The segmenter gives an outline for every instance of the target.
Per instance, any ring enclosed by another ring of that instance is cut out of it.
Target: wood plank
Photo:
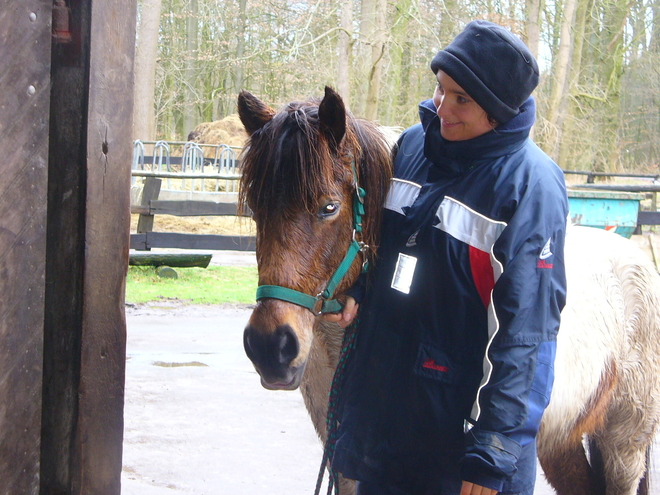
[[[188,179],[231,180],[238,180],[242,176],[239,174],[226,174],[206,173],[198,172],[200,173],[186,172],[165,172],[158,171],[154,172],[150,171],[146,171],[132,170],[132,177],[153,177],[177,179]]]
[[[79,412],[76,446],[79,460],[76,475],[77,494],[119,495],[121,491],[125,365],[126,356],[125,281],[129,253],[131,162],[132,153],[133,73],[137,0],[116,0],[112,2],[91,2],[91,33],[87,142],[85,256]]]
[[[142,192],[141,202],[141,206],[150,206],[151,202],[157,199],[159,195],[162,183],[162,179],[151,177],[146,179]],[[141,214],[138,220],[137,231],[139,233],[148,232],[153,230],[154,219],[154,215],[149,209],[149,212],[145,214]]]
[[[212,254],[192,254],[188,253],[178,254],[163,253],[165,254],[145,253],[134,253],[129,255],[129,265],[134,266],[150,266],[189,267],[200,267],[204,268],[208,267],[212,258]]]
[[[158,248],[196,249],[213,250],[255,251],[256,247],[256,239],[252,236],[200,235],[202,234],[190,234],[155,232],[140,234],[131,234],[130,245],[131,249]]]
[[[638,215],[638,219],[637,221],[638,225],[660,225],[660,212],[654,211],[639,211]]]
[[[137,205],[132,205],[130,210],[131,214],[145,215],[149,215],[151,212],[151,210],[149,206]]]
[[[150,211],[154,214],[165,214],[177,216],[239,216],[238,205],[235,203],[218,203],[207,201],[185,201],[155,200],[150,202]]]
[[[636,193],[653,192],[660,192],[660,184],[622,184],[616,185],[594,184],[579,184],[571,186],[571,187],[583,189],[595,190],[612,191]]]
[[[42,437],[41,494],[64,493],[68,495],[80,494],[80,473],[82,469],[79,425],[81,389],[81,350],[83,338],[82,321],[83,316],[85,252],[85,215],[87,163],[87,144],[85,139],[88,119],[89,82],[90,2],[75,0],[66,2],[71,9],[72,44],[55,44],[52,53],[51,86],[48,210],[48,236],[46,270],[46,306],[44,344],[44,380]]]
[[[42,0],[26,0],[22,2],[0,0],[0,32],[4,41],[0,44],[0,58],[2,65],[0,72],[0,149],[4,152],[0,164],[0,302],[0,395],[2,402],[0,417],[0,493],[34,495],[39,494],[39,480],[43,355],[44,281],[46,249],[46,216],[50,55],[50,14],[53,2]]]

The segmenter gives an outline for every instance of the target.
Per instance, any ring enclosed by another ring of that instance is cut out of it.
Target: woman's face
[[[441,122],[441,136],[449,141],[461,141],[474,138],[492,130],[494,126],[490,122],[486,113],[452,78],[441,70],[436,73],[438,83],[433,98],[437,113]]]

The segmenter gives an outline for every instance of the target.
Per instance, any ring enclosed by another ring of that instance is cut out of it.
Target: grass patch
[[[251,304],[255,302],[255,293],[257,286],[257,266],[244,267],[212,266],[205,268],[175,268],[179,278],[175,279],[159,278],[154,267],[130,266],[128,272],[126,290],[126,301],[132,303],[141,303],[166,299],[182,301],[191,304],[210,304],[233,303]]]

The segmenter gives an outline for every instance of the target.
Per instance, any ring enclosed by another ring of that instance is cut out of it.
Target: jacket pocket
[[[414,371],[416,375],[447,383],[454,383],[457,375],[455,365],[444,351],[434,346],[428,344],[422,343],[419,348]]]

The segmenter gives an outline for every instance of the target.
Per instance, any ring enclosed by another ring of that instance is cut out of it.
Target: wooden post
[[[140,205],[150,207],[152,200],[157,200],[159,195],[162,183],[162,179],[153,177],[148,177],[145,181]],[[151,212],[139,215],[137,229],[137,233],[144,233],[153,231],[153,226],[155,217]],[[146,250],[151,250],[147,245]]]
[[[49,99],[52,0],[0,0],[0,32],[4,41],[0,44],[1,71],[3,82],[0,88],[0,148],[2,155],[0,162],[0,283],[0,422],[0,494],[38,495],[39,491],[42,375],[46,240],[46,211],[47,207]]]
[[[111,2],[90,2],[86,0],[69,0],[73,43],[58,45],[53,48],[48,203],[48,237],[46,267],[46,306],[44,344],[44,383],[40,495],[119,495],[122,462],[125,341],[124,291],[130,226],[129,208],[132,119],[132,96],[136,0],[118,0]]]

